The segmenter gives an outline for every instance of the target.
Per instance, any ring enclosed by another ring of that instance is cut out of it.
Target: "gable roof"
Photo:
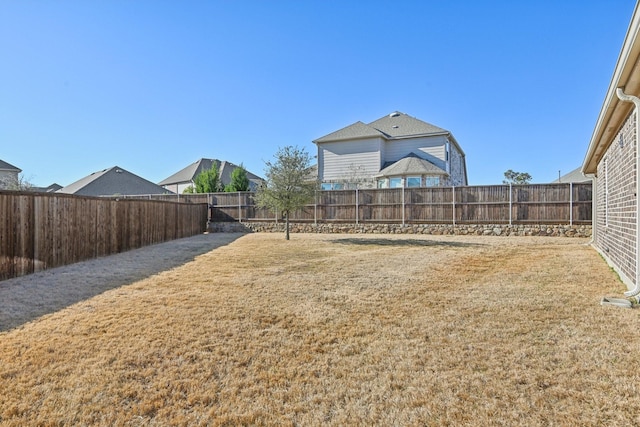
[[[22,170],[4,161],[0,160],[0,170],[5,170],[10,171],[21,172]]]
[[[188,183],[193,182],[198,175],[202,172],[210,169],[214,163],[218,169],[220,180],[223,186],[228,185],[231,181],[231,173],[239,166],[227,161],[221,161],[217,159],[212,159],[202,158],[200,159],[158,183],[161,186],[167,185]],[[248,171],[247,172],[247,178],[255,185],[264,180],[260,177]]]
[[[382,117],[366,125],[360,121],[337,131],[317,139],[312,142],[316,143],[329,142],[361,138],[382,136],[387,139],[403,138],[430,135],[443,135],[450,134],[449,131],[426,122],[420,120],[403,113],[397,111]]]
[[[353,139],[383,136],[382,132],[360,121],[353,124],[315,140],[314,143]]]
[[[47,187],[31,187],[27,190],[37,192],[43,192],[50,193],[55,192],[63,187],[55,182]]]
[[[624,122],[634,107],[633,103],[619,101],[616,92],[616,88],[624,88],[624,92],[629,95],[640,96],[640,42],[639,38],[640,20],[640,2],[637,2],[624,40],[622,48],[601,109],[596,123],[582,167],[582,172],[586,174],[592,174],[597,172],[597,166],[616,136]]]
[[[403,113],[396,111],[369,124],[372,127],[382,132],[389,137],[394,138],[398,138],[422,135],[448,134],[449,131],[415,118]]]
[[[449,175],[446,171],[427,160],[420,157],[414,153],[410,153],[410,154],[386,167],[381,170],[377,176],[389,176],[412,175],[436,174],[441,175]]]
[[[582,172],[580,167],[577,168],[553,181],[552,183],[569,183],[573,182],[574,183],[589,182],[592,180],[585,176]]]
[[[219,170],[220,168],[220,161],[216,159],[208,159],[202,158],[184,168],[158,183],[159,186],[172,184],[189,182],[193,181],[197,175],[204,171],[211,169],[213,163],[215,162]]]
[[[161,194],[172,193],[167,190],[152,182],[140,177],[117,166],[95,172],[57,191],[59,193],[92,196],[136,195],[155,194]]]

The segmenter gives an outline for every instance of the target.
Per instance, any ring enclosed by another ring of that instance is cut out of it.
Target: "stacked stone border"
[[[361,224],[327,223],[318,224],[308,223],[290,223],[290,233],[362,234],[415,234],[438,235],[469,235],[492,236],[532,236],[573,237],[584,238],[591,237],[592,231],[592,225],[523,225],[489,224],[475,225],[467,224],[454,225],[448,224]],[[247,222],[210,222],[208,226],[208,232],[285,232],[285,223]]]

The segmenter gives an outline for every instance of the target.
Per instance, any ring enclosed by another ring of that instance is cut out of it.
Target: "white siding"
[[[169,191],[179,194],[183,194],[184,190],[188,187],[192,186],[192,183],[188,182],[184,182],[182,183],[178,183],[174,184],[164,185],[163,188]]]
[[[446,170],[446,150],[445,145],[448,139],[444,136],[429,137],[402,139],[388,141],[385,145],[385,153],[384,162],[393,162],[399,160],[413,152],[430,161],[444,170]]]
[[[348,177],[350,172],[354,167],[358,167],[359,171],[368,176],[373,176],[379,172],[382,164],[381,154],[380,156],[382,140],[379,138],[373,138],[356,141],[334,142],[319,145],[318,161],[319,163],[319,177],[321,181],[339,180]]]

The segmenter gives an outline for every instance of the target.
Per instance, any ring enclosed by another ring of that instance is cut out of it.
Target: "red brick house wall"
[[[634,283],[636,275],[636,217],[637,207],[636,182],[637,178],[636,161],[637,140],[636,131],[636,114],[632,111],[626,120],[600,162],[597,169],[597,193],[594,242],[597,248],[617,266],[618,271],[625,281]]]

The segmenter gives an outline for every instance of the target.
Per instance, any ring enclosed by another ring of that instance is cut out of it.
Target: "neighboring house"
[[[579,167],[553,181],[554,184],[559,183],[578,183],[591,182],[592,178],[585,176],[582,172],[581,167]]]
[[[57,193],[62,193],[89,196],[105,196],[136,195],[169,194],[169,191],[152,182],[116,166],[94,173],[58,190]]]
[[[4,161],[0,160],[0,190],[14,190],[18,189],[19,183],[19,174],[22,170]]]
[[[594,177],[594,198],[593,245],[614,268],[630,290],[626,295],[630,297],[640,294],[640,237],[639,208],[640,182],[637,177],[640,166],[640,157],[638,151],[638,140],[639,128],[638,115],[640,108],[640,43],[638,39],[640,24],[639,2],[635,7],[620,54],[592,135],[582,167],[582,172]]]
[[[211,169],[214,162],[219,172],[219,177],[222,187],[231,183],[231,174],[239,166],[227,161],[222,161],[215,159],[210,159],[203,158],[191,164],[167,178],[158,183],[162,187],[175,193],[182,194],[186,188],[193,186],[195,178],[202,172]],[[260,184],[265,180],[247,170],[247,176],[249,180],[250,190],[253,191],[257,189]]]
[[[318,150],[318,178],[324,190],[359,187],[368,188],[376,187],[381,188],[447,186],[468,186],[465,155],[451,132],[420,120],[400,112],[394,112],[368,124],[359,121],[349,126],[314,140]]]
[[[55,192],[64,187],[56,183],[54,183],[46,187],[37,187],[33,186],[28,188],[29,191],[36,192],[43,192],[50,193]]]

